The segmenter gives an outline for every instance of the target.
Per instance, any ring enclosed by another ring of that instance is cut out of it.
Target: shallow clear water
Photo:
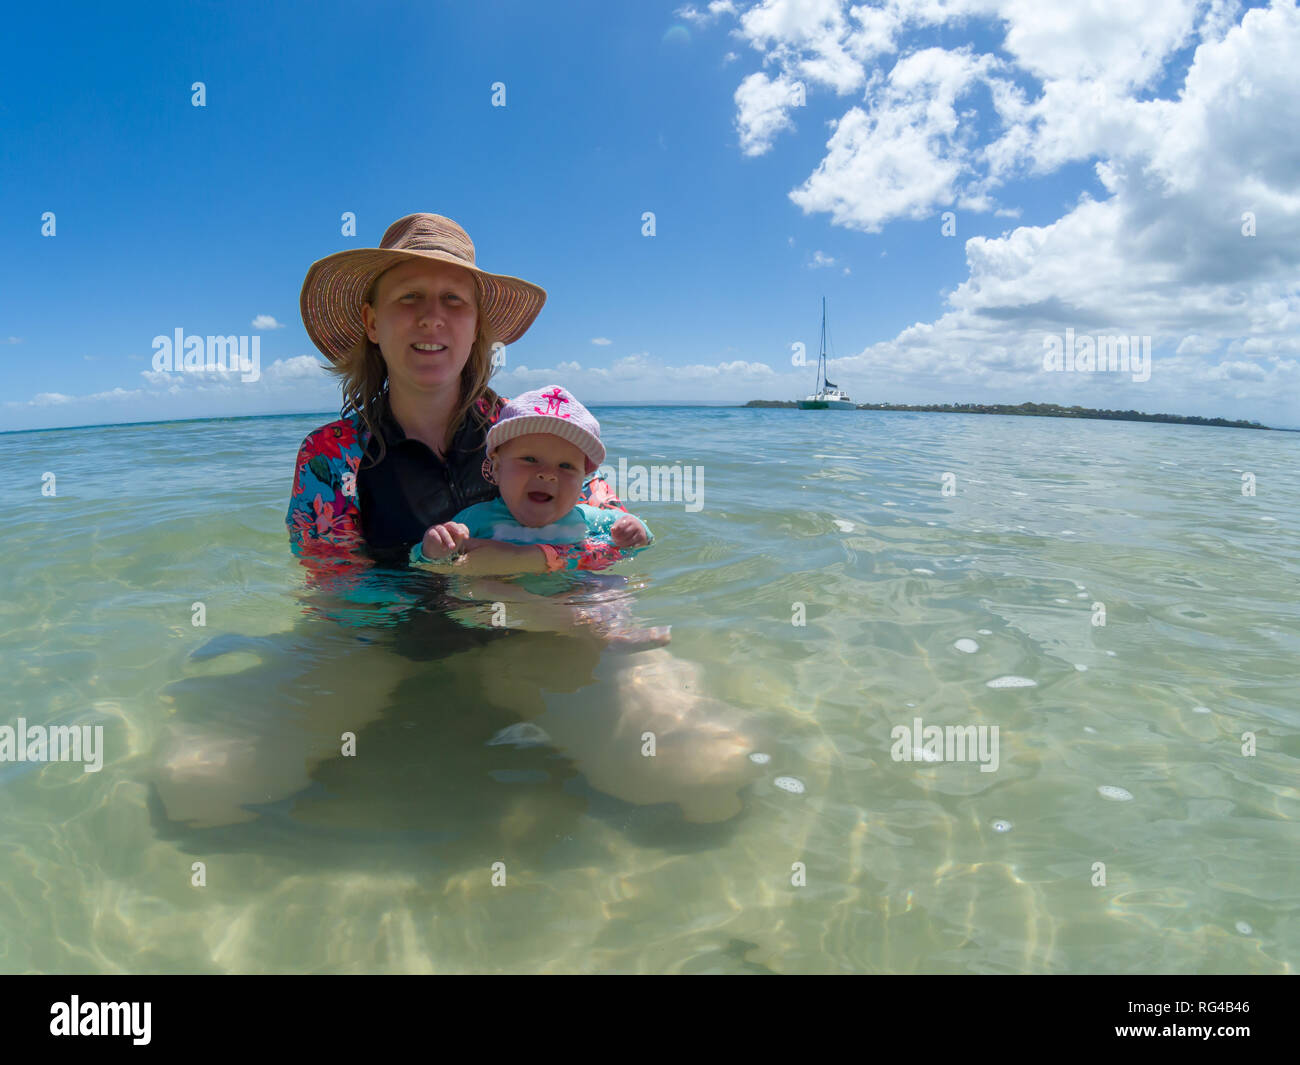
[[[904,413],[598,408],[611,460],[703,467],[703,507],[628,500],[653,527],[659,543],[623,569],[644,623],[673,626],[669,656],[739,720],[762,754],[738,815],[720,823],[688,824],[675,803],[624,803],[591,785],[609,769],[542,744],[489,743],[511,724],[594,721],[609,699],[566,636],[512,635],[445,660],[422,655],[421,573],[311,588],[287,547],[283,518],[297,444],[324,416],[219,421],[0,435],[0,482],[17,507],[4,527],[0,633],[6,694],[1,722],[103,724],[103,771],[66,763],[0,763],[0,971],[91,972],[1292,972],[1298,967],[1300,688],[1300,435],[1167,425]],[[164,819],[148,782],[167,727],[217,730],[276,752],[316,727],[333,736],[352,722],[359,753],[315,765],[309,789],[261,808],[254,822],[203,830]],[[967,761],[893,760],[892,728],[922,724],[999,727],[998,770]],[[502,685],[519,647],[533,648],[531,680]],[[40,493],[46,471],[57,476],[55,497]],[[1256,495],[1242,495],[1242,472],[1255,474]],[[1006,676],[1034,686],[989,687]]]

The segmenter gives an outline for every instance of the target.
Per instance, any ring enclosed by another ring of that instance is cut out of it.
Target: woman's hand
[[[631,515],[625,515],[617,520],[610,529],[610,535],[616,546],[623,550],[646,545],[648,541],[645,529],[639,520]]]
[[[468,528],[463,524],[455,522],[446,522],[429,528],[424,535],[421,547],[422,554],[429,559],[441,559],[460,550],[461,545],[471,540]]]

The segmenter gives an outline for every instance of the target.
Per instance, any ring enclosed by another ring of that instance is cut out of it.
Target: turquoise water
[[[659,543],[623,569],[637,619],[673,628],[668,650],[615,657],[563,634],[521,632],[438,659],[424,573],[311,585],[287,548],[283,519],[296,448],[316,415],[0,435],[0,482],[18,508],[4,527],[0,632],[7,696],[1,723],[102,725],[105,765],[93,774],[72,763],[0,763],[0,972],[1294,972],[1300,959],[1299,833],[1300,435],[1167,425],[885,412],[597,408],[612,461],[701,467],[703,502],[628,502],[651,523]],[[672,732],[672,715],[684,717],[679,754],[746,770],[734,817],[687,822],[682,809],[724,814],[726,788],[673,801],[671,780],[630,801],[642,720]],[[167,759],[205,770],[217,791],[292,769],[302,787],[261,803],[245,823],[198,828],[171,818],[153,783]],[[967,761],[894,760],[892,728],[998,726],[997,771]],[[356,734],[356,756],[337,754],[342,730]],[[500,590],[462,588],[486,609]],[[630,730],[613,735],[609,716],[622,713]],[[1034,685],[989,687],[1008,676]]]

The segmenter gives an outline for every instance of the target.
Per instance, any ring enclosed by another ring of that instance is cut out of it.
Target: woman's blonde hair
[[[378,430],[379,404],[387,393],[388,369],[379,347],[364,332],[358,343],[336,362],[324,368],[341,379],[343,399],[339,417],[346,418],[356,412],[364,424],[370,440],[379,439],[379,450],[371,465],[377,465],[386,455],[386,443]],[[477,333],[460,379],[460,399],[450,418],[449,435],[454,437],[467,417],[472,417],[478,426],[486,427],[490,420],[481,414],[477,406],[480,399],[486,399],[489,412],[495,406],[499,395],[487,385],[493,371],[492,350],[497,338],[491,326],[482,315],[483,294],[476,275],[474,279],[477,320]],[[363,301],[373,305],[381,274],[367,288]],[[365,455],[370,454],[368,440]]]

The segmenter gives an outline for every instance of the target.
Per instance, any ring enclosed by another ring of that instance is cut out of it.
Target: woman
[[[541,721],[550,741],[581,766],[592,786],[635,803],[677,802],[690,820],[720,821],[740,810],[737,790],[749,775],[751,744],[728,709],[703,696],[696,668],[657,649],[606,662],[590,641],[461,626],[441,610],[438,579],[428,576],[429,598],[393,625],[356,640],[331,628],[295,628],[263,665],[235,676],[189,678],[173,685],[170,697],[187,703],[169,731],[155,784],[168,817],[200,828],[250,820],[249,803],[271,803],[308,787],[314,767],[338,755],[341,741],[381,715],[407,681],[443,716],[465,706],[491,720],[485,703],[518,719]],[[349,583],[334,564],[374,561],[406,565],[431,527],[449,521],[464,507],[494,498],[500,490],[484,476],[486,432],[506,402],[488,387],[494,345],[513,343],[533,324],[546,293],[529,282],[479,269],[470,237],[452,219],[416,213],[390,225],[379,248],[342,252],[313,263],[302,286],[301,309],[306,329],[344,384],[343,417],[311,432],[300,447],[286,522],[294,551],[307,562],[327,565],[329,590],[340,591]],[[477,540],[458,571],[469,576],[514,573],[536,547]],[[624,509],[603,480],[592,478],[579,500],[595,506]],[[555,546],[559,566],[589,568],[582,546]],[[653,730],[668,757],[647,760],[640,751],[646,729]],[[431,659],[437,664],[421,670],[410,664]]]
[[[378,249],[347,250],[316,262],[307,273],[300,300],[305,328],[344,385],[342,417],[308,434],[299,451],[286,521],[294,551],[307,558],[365,557],[396,564],[415,552],[427,529],[448,521],[464,507],[494,498],[500,491],[484,477],[485,435],[506,401],[489,387],[495,349],[522,337],[547,299],[544,290],[529,282],[479,269],[470,236],[453,220],[435,214],[412,214],[390,225]],[[536,549],[503,543],[479,543],[470,547],[461,572],[471,576],[516,572],[518,559]],[[596,477],[585,486],[580,502],[623,510],[605,482]],[[563,566],[577,567],[582,550],[574,546],[561,552]]]

